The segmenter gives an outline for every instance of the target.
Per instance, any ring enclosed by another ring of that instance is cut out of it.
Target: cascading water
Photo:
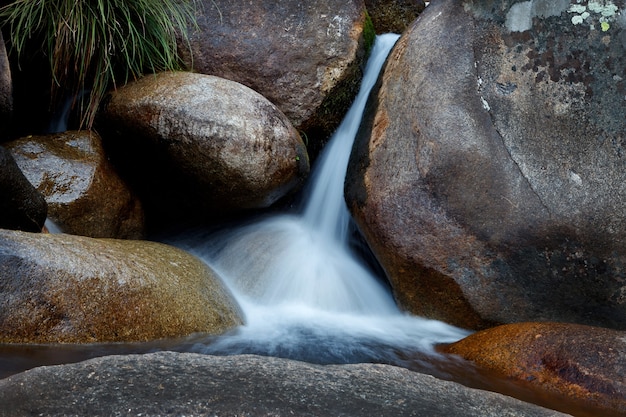
[[[350,219],[343,195],[343,184],[351,149],[369,93],[376,81],[383,64],[398,36],[389,34],[377,37],[357,98],[345,118],[320,157],[312,176],[303,211],[293,215],[279,215],[197,242],[176,242],[204,259],[223,276],[244,310],[246,324],[231,334],[198,342],[190,349],[198,352],[218,354],[254,353],[286,357],[320,363],[375,361],[393,362],[403,352],[417,352],[431,355],[435,344],[456,341],[469,333],[437,321],[408,316],[399,311],[389,291],[348,248],[348,228]]]
[[[361,90],[348,114],[320,157],[311,179],[302,211],[296,214],[275,216],[254,224],[198,238],[188,237],[172,242],[201,256],[222,275],[246,314],[246,324],[229,334],[208,338],[201,336],[136,344],[53,345],[24,345],[0,344],[0,379],[36,366],[69,363],[105,355],[139,353],[167,350],[220,354],[254,353],[321,363],[381,362],[399,365],[478,388],[502,393],[580,416],[599,415],[595,410],[586,410],[562,397],[548,398],[541,390],[536,393],[527,387],[480,372],[469,363],[434,353],[435,344],[453,342],[466,336],[469,332],[438,322],[404,314],[398,310],[387,288],[351,252],[348,244],[349,214],[343,199],[343,183],[350,152],[368,95],[389,51],[397,39],[397,35],[384,35],[377,38],[362,84]],[[54,229],[55,224],[47,221],[48,229]]]

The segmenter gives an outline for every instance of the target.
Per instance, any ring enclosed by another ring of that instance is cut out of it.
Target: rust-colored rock
[[[27,178],[45,197],[49,207],[48,216],[64,233],[100,238],[113,238],[138,239],[144,235],[143,212],[140,202],[117,173],[109,161],[98,134],[93,131],[68,131],[52,135],[24,137],[6,144]]]
[[[626,153],[626,41],[625,1],[614,1],[603,10],[598,3],[567,1],[470,1],[442,0],[431,3],[398,41],[381,76],[379,87],[373,91],[353,151],[346,178],[346,200],[355,220],[387,274],[399,303],[408,311],[476,329],[502,323],[525,321],[557,321],[626,329],[626,167],[623,160]]]
[[[530,322],[504,325],[475,333],[455,343],[441,347],[444,352],[458,355],[502,377],[520,382],[537,390],[566,398],[583,406],[606,411],[601,415],[626,415],[626,332],[582,325],[559,323],[536,323]]]
[[[99,239],[63,234],[37,234],[0,230],[0,343],[74,343],[138,341],[186,336],[198,332],[220,334],[242,323],[242,316],[238,306],[217,275],[203,262],[182,250],[162,244],[145,241]]]

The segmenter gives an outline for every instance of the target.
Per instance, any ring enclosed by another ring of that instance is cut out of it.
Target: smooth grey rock
[[[490,392],[477,390],[392,366],[367,364],[322,366],[282,359],[247,355],[239,356],[216,357],[197,354],[164,352],[144,355],[104,357],[70,365],[37,368],[0,381],[0,415],[12,416],[31,415],[135,415],[286,416],[393,416],[464,417],[565,416],[560,413]]]

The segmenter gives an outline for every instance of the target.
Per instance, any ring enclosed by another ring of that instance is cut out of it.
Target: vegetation
[[[366,9],[366,18],[364,23],[363,32],[363,37],[364,39],[366,52],[368,57],[375,41],[376,35],[375,29],[371,18],[369,14]]]
[[[76,106],[80,116],[80,128],[91,128],[100,102],[110,88],[136,78],[146,72],[179,69],[182,65],[177,49],[177,34],[186,43],[188,27],[195,25],[195,0],[18,0],[0,8],[0,23],[7,34],[7,42],[21,62],[21,57],[42,52],[47,56],[52,76],[51,85],[51,106],[59,106],[68,96],[73,97],[72,107]],[[87,96],[86,100],[79,99],[83,94]]]

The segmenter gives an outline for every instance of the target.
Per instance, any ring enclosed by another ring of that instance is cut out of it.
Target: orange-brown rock
[[[517,381],[542,391],[569,399],[584,406],[602,411],[604,415],[626,415],[626,332],[575,324],[527,322],[500,326],[473,334],[457,342],[440,348],[444,352],[458,355],[500,376]]]
[[[242,323],[241,311],[219,277],[203,262],[185,251],[166,245],[147,241],[99,239],[63,234],[37,234],[5,230],[0,230],[0,343],[72,343],[138,341],[186,336],[193,333],[220,334]]]
[[[52,135],[28,136],[12,141],[6,144],[26,177],[46,199],[48,206],[48,216],[65,233],[98,238],[113,238],[138,239],[144,236],[144,220],[142,207],[139,201],[113,167],[104,151],[101,139],[95,131],[68,131]]]

